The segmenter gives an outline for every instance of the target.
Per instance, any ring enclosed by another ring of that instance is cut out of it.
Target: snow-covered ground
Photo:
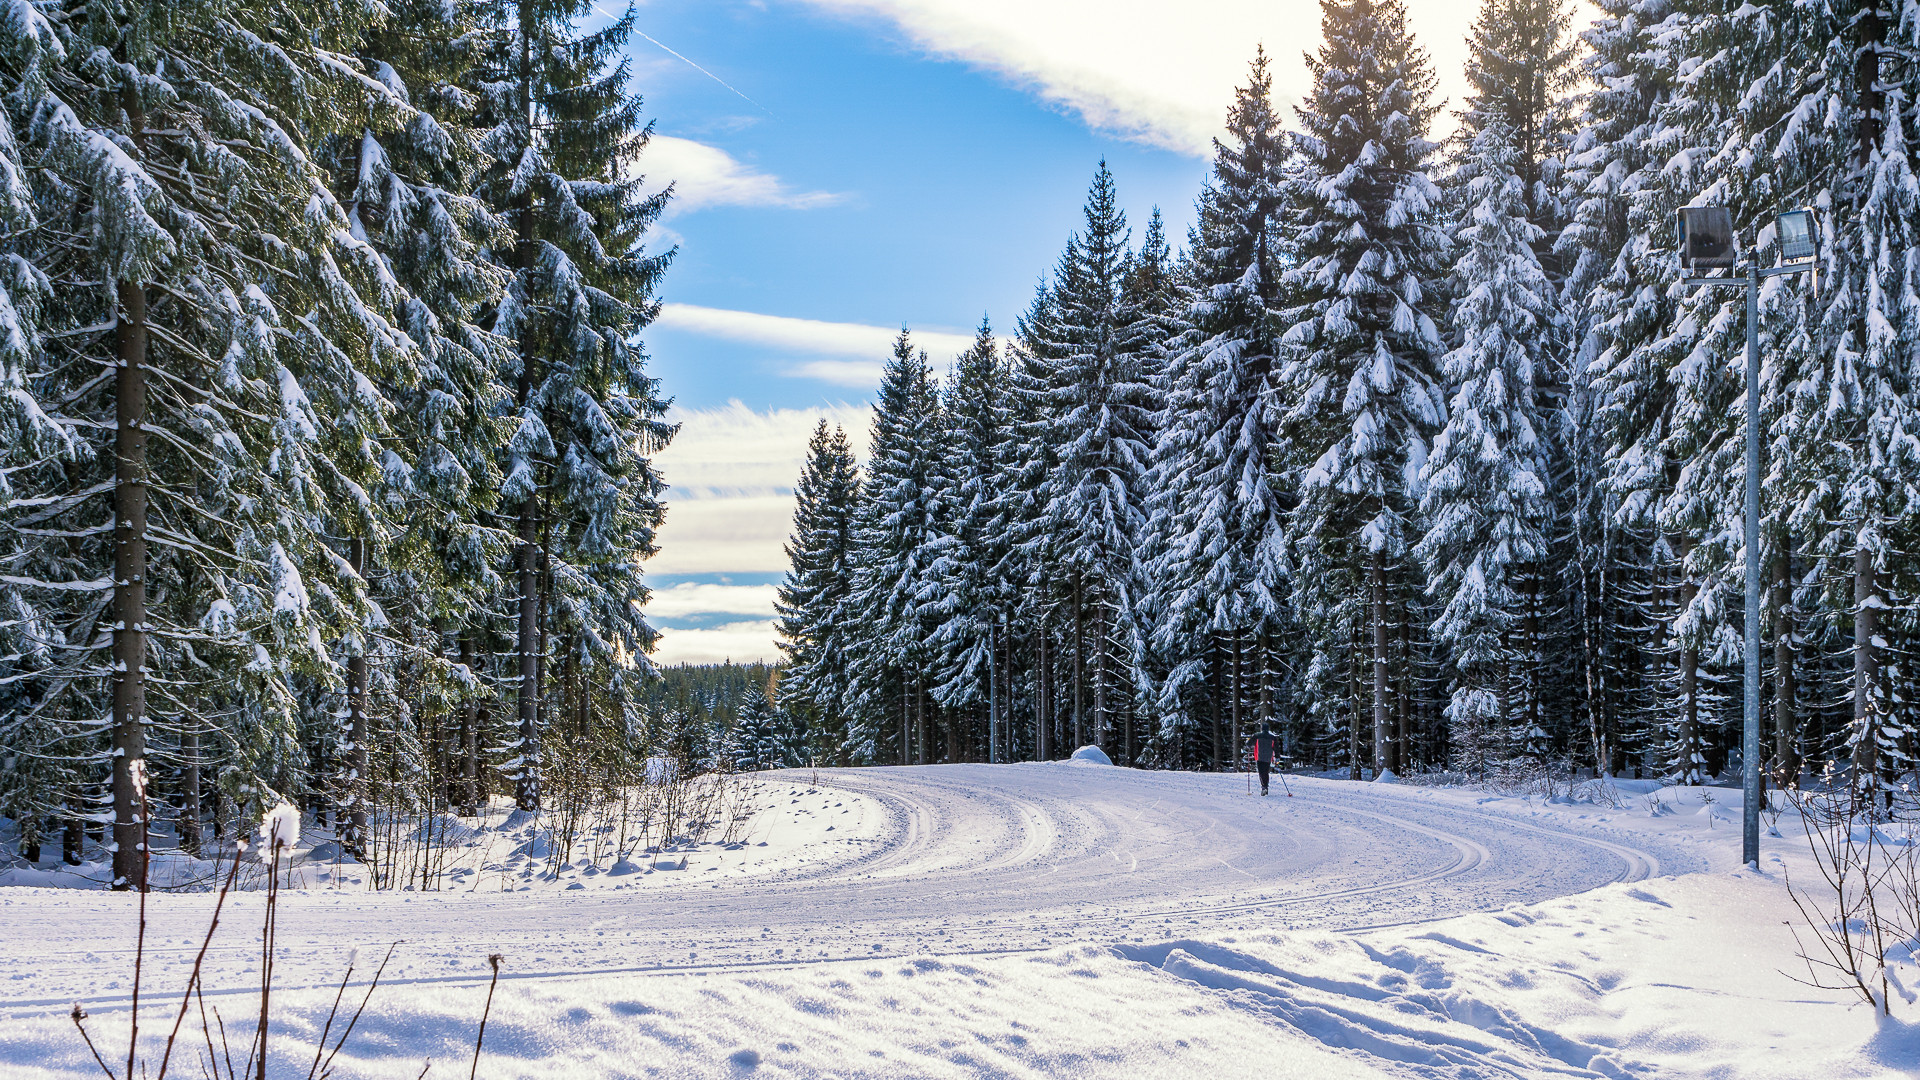
[[[579,824],[571,851],[557,852],[552,821],[515,813],[511,801],[500,797],[476,819],[443,816],[399,843],[393,876],[411,881],[423,866],[436,891],[481,892],[650,888],[771,874],[804,868],[817,872],[859,854],[860,845],[878,843],[886,820],[884,808],[872,800],[839,789],[814,786],[809,773],[740,773],[717,783],[699,777],[674,789],[681,801],[700,805],[678,807],[673,838],[663,840],[658,820],[642,825],[637,814],[649,805],[658,818],[663,788],[643,790],[625,821],[610,813]],[[284,858],[280,874],[287,887],[299,890],[364,890],[370,882],[368,868],[343,856],[328,833],[309,833]],[[62,865],[56,836],[38,865],[0,862],[0,884],[99,890],[111,876],[107,853],[95,845],[81,866]],[[205,889],[220,881],[230,864],[184,856],[163,835],[148,873],[157,890]],[[249,863],[238,878],[242,889],[263,886],[265,874]],[[423,855],[420,833],[432,832],[431,852]],[[0,826],[0,845],[12,837]]]
[[[1920,1075],[1920,1029],[1799,984],[1782,868],[1810,878],[1796,825],[1767,840],[1760,872],[1738,868],[1738,791],[1589,787],[1584,801],[1501,798],[1468,791],[1296,778],[1263,800],[1238,776],[1150,773],[1079,762],[781,773],[762,779],[739,843],[691,854],[687,871],[514,877],[442,892],[380,893],[317,886],[282,893],[272,1075],[304,1076],[350,949],[360,948],[360,983],[388,942],[402,940],[373,1005],[333,1064],[336,1077],[446,1075],[468,1069],[492,953],[504,956],[480,1077],[772,1076],[1879,1077]],[[98,1074],[66,1011],[84,1000],[95,1036],[125,1051],[134,897],[21,887],[0,890],[0,1073],[25,1078]],[[169,1024],[213,899],[204,893],[151,896],[142,1031]],[[209,968],[207,1002],[231,1018],[256,1007],[259,894],[232,897]]]

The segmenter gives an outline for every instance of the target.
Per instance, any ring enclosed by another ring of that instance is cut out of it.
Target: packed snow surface
[[[1761,872],[1737,869],[1737,804],[1628,787],[1600,804],[1497,798],[1466,791],[1291,778],[1292,795],[1250,796],[1244,776],[1158,773],[1063,763],[853,770],[763,778],[760,808],[731,868],[654,873],[648,888],[516,888],[379,894],[343,887],[282,892],[272,1075],[302,1076],[351,950],[359,946],[358,986],[389,942],[400,941],[375,1000],[333,1067],[339,1078],[436,1076],[468,1068],[492,952],[504,956],[480,1077],[769,1076],[1870,1077],[1915,1075],[1920,1041],[1904,1021],[1880,1024],[1836,995],[1797,985],[1780,858],[1798,841],[1771,838]],[[96,1037],[124,1048],[136,897],[20,887],[0,891],[0,1071],[26,1079],[98,1072],[66,1015],[82,999]],[[214,898],[200,893],[151,896],[142,1032],[168,1026]],[[235,1019],[255,1006],[261,895],[231,897],[209,965],[207,1002]]]

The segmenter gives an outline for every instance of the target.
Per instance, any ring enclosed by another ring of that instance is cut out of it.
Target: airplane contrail
[[[755,101],[710,71],[636,27],[634,32],[646,40],[687,64],[744,100],[765,112],[770,116],[775,116],[769,109]]]

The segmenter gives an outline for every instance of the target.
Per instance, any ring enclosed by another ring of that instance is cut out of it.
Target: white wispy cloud
[[[671,620],[697,615],[728,614],[762,616],[773,610],[777,588],[772,585],[732,585],[708,583],[683,582],[664,589],[655,590],[647,606],[648,615],[662,619]]]
[[[816,360],[796,364],[788,369],[788,374],[811,378],[841,386],[867,389],[877,386],[884,372],[884,362],[871,360]]]
[[[1092,127],[1199,157],[1211,155],[1210,139],[1220,131],[1236,84],[1243,80],[1256,43],[1263,43],[1274,62],[1276,90],[1289,100],[1298,100],[1311,84],[1300,55],[1319,46],[1320,10],[1316,0],[789,0],[838,15],[884,19],[926,53],[985,69],[1079,116]],[[1479,4],[1478,0],[1419,0],[1408,5],[1411,27],[1433,58],[1443,94],[1459,101],[1465,35]]]
[[[773,574],[788,568],[784,550],[795,506],[793,490],[804,463],[808,440],[821,417],[846,430],[857,455],[865,455],[870,414],[865,404],[842,404],[815,409],[752,410],[737,400],[720,409],[675,409],[669,418],[681,424],[679,435],[654,461],[669,481],[667,517],[660,531],[660,554],[648,561],[648,572],[659,575]],[[774,624],[776,586],[683,582],[655,590],[647,612],[664,624],[653,660],[662,664],[778,661]],[[715,625],[695,628],[673,627],[672,622],[716,615],[726,620]]]
[[[829,192],[795,190],[777,176],[757,170],[715,146],[683,138],[655,134],[641,158],[640,169],[646,179],[644,190],[651,194],[673,183],[676,191],[665,215],[669,218],[707,208],[721,206],[767,207],[804,210],[832,205],[845,199],[843,195]]]
[[[714,664],[729,660],[736,663],[775,662],[783,658],[777,647],[774,623],[769,619],[762,621],[740,621],[702,629],[663,629],[651,659],[657,664]]]
[[[866,405],[844,404],[816,409],[773,409],[761,412],[736,401],[716,410],[674,410],[670,418],[682,424],[679,435],[654,461],[669,483],[667,517],[660,533],[661,552],[647,563],[650,574],[778,573],[788,569],[783,547],[791,528],[795,486],[804,462],[808,440],[820,417],[846,430],[857,454],[864,456],[870,416]],[[717,611],[740,614],[738,606],[684,610],[680,614]],[[763,609],[771,618],[771,592]]]
[[[899,332],[897,328],[779,316],[667,302],[652,326],[786,351],[852,359],[832,361],[799,361],[787,373],[863,389],[874,387]],[[912,340],[940,366],[971,346],[973,336],[943,331],[911,331]]]

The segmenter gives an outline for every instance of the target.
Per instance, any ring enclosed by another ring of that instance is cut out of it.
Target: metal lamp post
[[[1684,278],[1686,285],[1717,287],[1742,286],[1746,288],[1746,418],[1744,716],[1743,759],[1743,862],[1757,866],[1759,860],[1760,748],[1760,616],[1759,549],[1760,485],[1758,290],[1760,279],[1814,270],[1813,212],[1803,209],[1778,214],[1776,232],[1784,265],[1764,268],[1749,258],[1741,275]],[[1689,270],[1720,267],[1735,270],[1737,248],[1729,209],[1723,207],[1681,207],[1677,213],[1682,267]]]

